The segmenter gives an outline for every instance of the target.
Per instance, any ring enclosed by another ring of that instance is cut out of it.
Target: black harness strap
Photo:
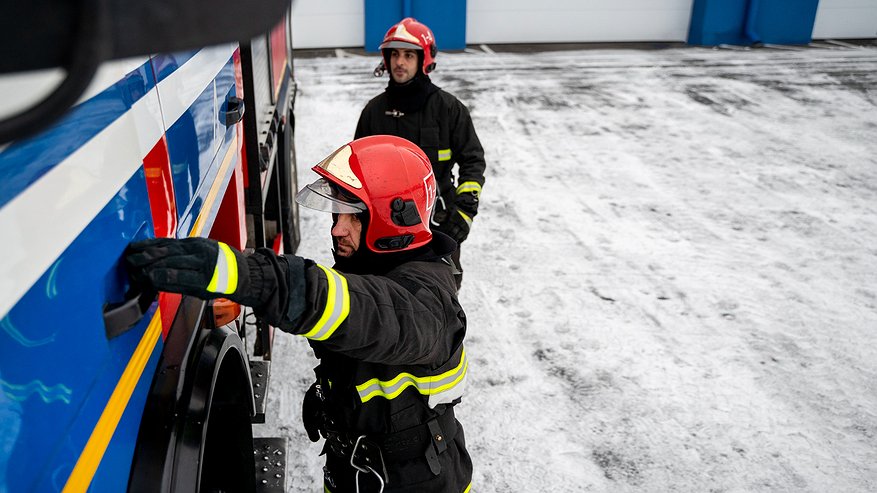
[[[349,457],[353,454],[355,468],[359,463],[363,468],[369,466],[379,470],[386,464],[391,464],[419,458],[425,458],[433,474],[439,474],[441,470],[438,456],[447,450],[448,443],[455,438],[458,428],[454,415],[453,408],[447,408],[444,414],[437,416],[422,424],[411,428],[390,434],[353,436],[347,433],[323,433],[327,440],[325,449],[340,457]]]

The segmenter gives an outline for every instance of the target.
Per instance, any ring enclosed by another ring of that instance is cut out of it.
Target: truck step
[[[265,423],[265,409],[267,400],[266,397],[268,387],[270,372],[270,361],[258,360],[250,360],[249,363],[255,403],[255,414],[252,419],[252,423]]]
[[[286,455],[287,439],[278,437],[262,437],[253,439],[254,450],[256,493],[285,493],[286,489],[287,461]]]

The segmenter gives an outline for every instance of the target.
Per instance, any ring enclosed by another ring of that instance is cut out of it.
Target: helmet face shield
[[[324,178],[319,179],[301,189],[296,195],[295,199],[297,203],[304,207],[321,211],[339,214],[357,214],[367,211],[366,205],[356,197],[337,186]]]

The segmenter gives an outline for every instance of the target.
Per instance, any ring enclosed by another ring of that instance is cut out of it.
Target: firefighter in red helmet
[[[460,265],[460,245],[467,239],[474,219],[477,214],[486,166],[483,149],[476,133],[468,109],[456,97],[434,85],[428,74],[435,70],[437,51],[435,36],[428,27],[412,18],[407,18],[394,25],[388,30],[380,47],[383,60],[374,75],[382,75],[386,70],[390,75],[385,91],[369,101],[361,113],[355,132],[355,138],[384,134],[400,136],[417,144],[427,155],[433,168],[438,186],[438,199],[431,221],[433,228],[451,236],[458,244],[453,256],[458,272],[455,279],[459,289],[462,278],[462,269]]]
[[[275,327],[308,339],[319,362],[315,370],[316,380],[305,395],[301,413],[310,440],[325,439],[324,489],[331,492],[465,492],[470,488],[472,466],[461,427],[453,412],[463,393],[468,367],[463,341],[466,330],[466,317],[458,302],[450,257],[456,245],[446,234],[430,231],[429,220],[436,203],[436,180],[429,160],[417,146],[393,135],[361,138],[341,147],[313,168],[320,178],[302,189],[295,199],[303,206],[333,213],[334,266],[330,268],[294,255],[277,256],[269,249],[258,249],[248,256],[220,242],[202,238],[148,240],[130,245],[125,259],[132,281],[155,290],[182,293],[207,299],[223,297],[251,307],[257,315]]]

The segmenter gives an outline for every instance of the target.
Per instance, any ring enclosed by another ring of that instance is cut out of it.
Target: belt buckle
[[[361,435],[357,439],[351,452],[350,464],[356,471],[356,488],[359,493],[359,473],[373,473],[378,479],[380,483],[380,491],[383,491],[385,484],[389,482],[387,472],[380,448],[380,447],[366,438],[366,435]]]

